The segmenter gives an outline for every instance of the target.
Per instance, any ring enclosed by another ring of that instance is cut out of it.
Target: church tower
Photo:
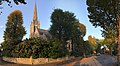
[[[33,38],[40,37],[39,31],[40,27],[40,22],[38,20],[37,13],[37,9],[36,4],[35,2],[34,8],[34,12],[32,21],[30,25],[30,38]]]

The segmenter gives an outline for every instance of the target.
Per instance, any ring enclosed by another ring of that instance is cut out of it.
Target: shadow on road
[[[115,56],[107,55],[102,55],[100,56],[96,56],[95,58],[98,63],[102,65],[100,66],[116,66],[116,63],[117,61]]]
[[[115,56],[105,55],[101,55],[99,56],[93,56],[86,58],[81,59],[83,60],[76,61],[66,64],[66,66],[116,66],[116,63],[117,61]]]

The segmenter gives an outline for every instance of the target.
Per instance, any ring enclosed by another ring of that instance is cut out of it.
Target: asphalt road
[[[116,66],[116,63],[117,61],[115,56],[105,55],[102,55],[98,56],[94,56],[87,58],[83,58],[82,60],[76,61],[73,62],[65,65],[63,66]]]

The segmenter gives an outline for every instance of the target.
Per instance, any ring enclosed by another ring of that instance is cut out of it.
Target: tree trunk
[[[119,52],[120,48],[120,17],[118,15],[118,33],[119,31],[118,36],[118,54],[120,54],[120,50]]]
[[[112,46],[110,46],[110,55],[114,55],[112,53]]]
[[[118,23],[118,33],[119,31],[118,36],[118,52],[117,56],[118,66],[120,66],[120,16],[117,18],[119,18]]]

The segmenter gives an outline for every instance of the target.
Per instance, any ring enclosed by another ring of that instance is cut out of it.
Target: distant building
[[[35,3],[34,8],[34,12],[32,21],[30,25],[30,38],[38,38],[39,36],[39,38],[47,40],[50,39],[50,35],[48,31],[49,30],[40,29],[40,22],[38,21],[37,12],[37,8]]]

